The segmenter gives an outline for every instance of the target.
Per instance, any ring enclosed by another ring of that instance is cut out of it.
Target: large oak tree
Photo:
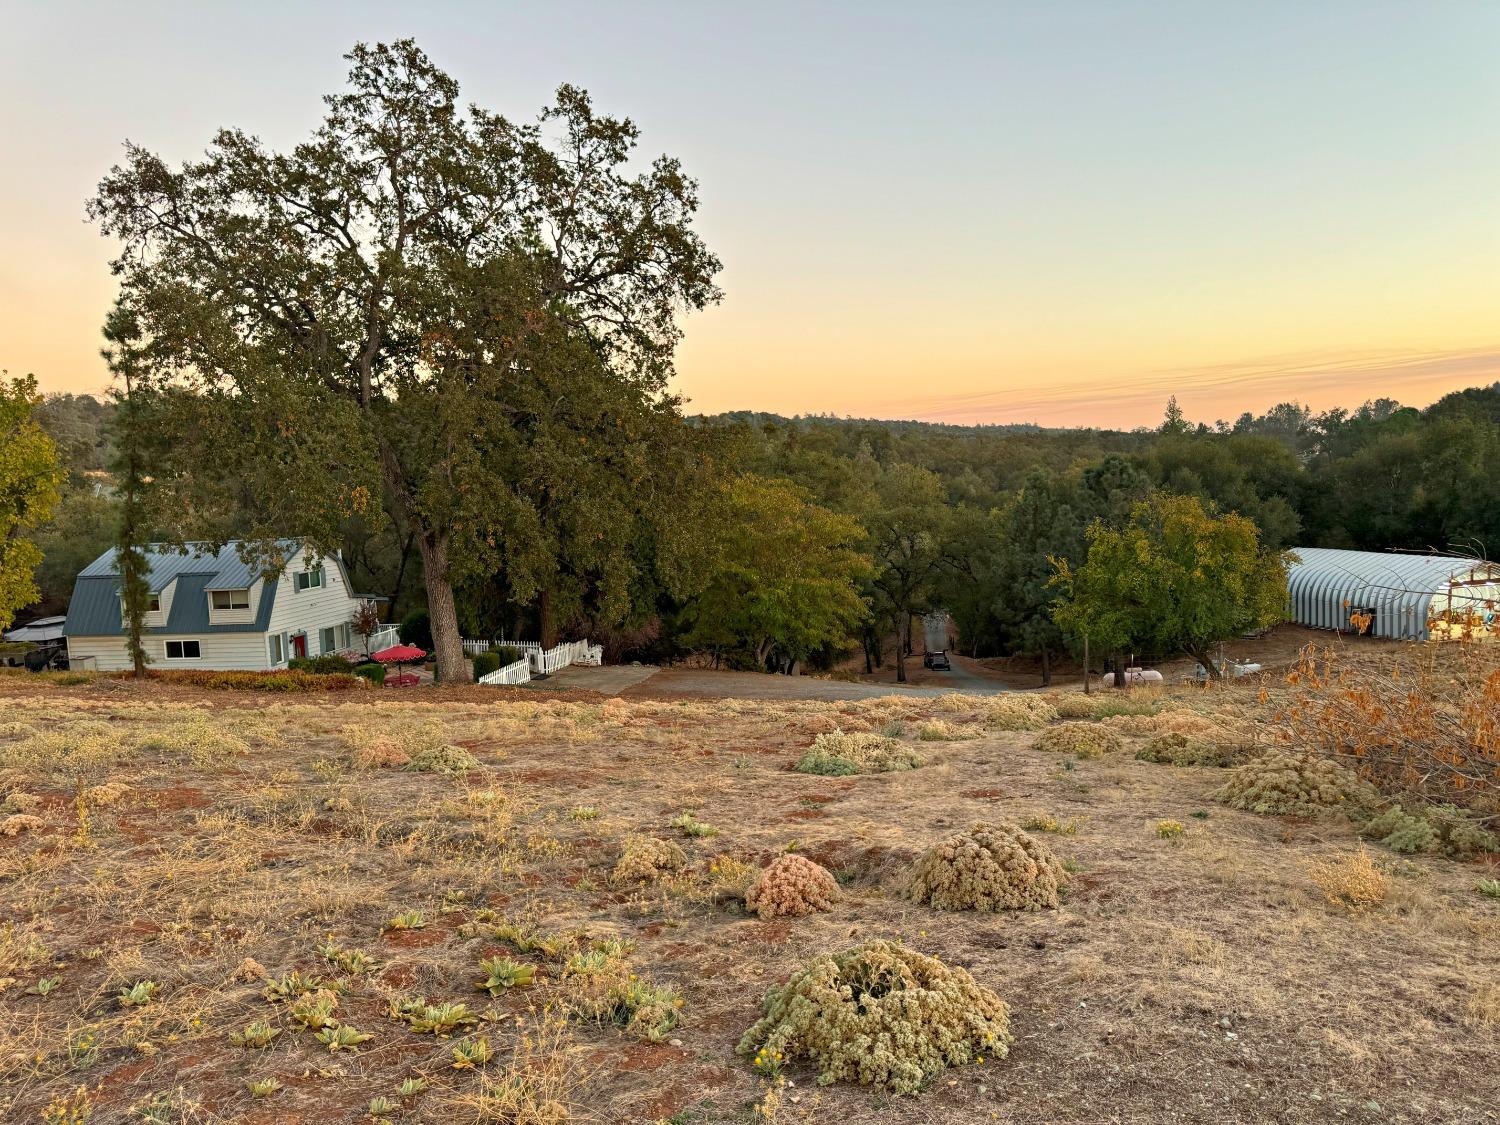
[[[350,514],[385,512],[415,537],[422,561],[441,677],[467,678],[454,601],[454,586],[485,571],[512,546],[535,568],[523,537],[543,526],[554,500],[505,475],[519,440],[537,441],[547,416],[535,411],[535,372],[609,381],[612,395],[660,405],[683,310],[715,301],[718,263],[693,229],[697,185],[667,156],[635,171],[630,165],[639,132],[630,121],[596,114],[585,92],[565,85],[534,123],[517,123],[476,106],[461,107],[456,83],[408,40],[353,49],[347,90],[328,97],[324,121],[308,140],[280,153],[238,129],[219,131],[203,158],[175,168],[136,144],[101,183],[90,214],[123,245],[115,264],[125,305],[139,327],[138,366],[175,405],[176,458],[156,483],[196,534],[218,539],[300,532],[328,551]]]

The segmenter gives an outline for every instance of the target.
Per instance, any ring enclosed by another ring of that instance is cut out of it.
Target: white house
[[[278,545],[287,561],[278,578],[266,582],[258,568],[244,561],[235,542],[215,552],[190,546],[187,553],[154,544],[148,549],[150,601],[144,624],[146,654],[155,667],[225,670],[266,670],[285,666],[290,657],[345,651],[354,647],[350,621],[360,601],[353,593],[342,561],[335,555],[317,561],[300,540],[284,540]],[[118,671],[131,667],[116,558],[113,548],[82,570],[76,581],[66,620],[69,661],[74,666]]]

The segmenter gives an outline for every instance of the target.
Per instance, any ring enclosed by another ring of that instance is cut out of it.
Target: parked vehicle
[[[27,670],[33,672],[40,672],[48,670],[65,670],[69,668],[68,650],[65,642],[59,641],[36,645],[24,654],[24,664]]]
[[[947,671],[951,670],[951,664],[946,651],[939,650],[924,653],[924,668]]]

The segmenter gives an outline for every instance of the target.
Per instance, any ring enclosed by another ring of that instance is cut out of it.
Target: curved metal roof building
[[[1471,612],[1478,615],[1489,630],[1500,630],[1496,614],[1500,599],[1500,565],[1465,557],[1356,551],[1320,548],[1298,548],[1288,574],[1292,619],[1301,625],[1352,632],[1351,615],[1357,612],[1372,614],[1369,634],[1382,637],[1416,640],[1429,640],[1429,622],[1437,615]]]

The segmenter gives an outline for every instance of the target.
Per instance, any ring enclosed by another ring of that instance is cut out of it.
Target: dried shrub
[[[1098,722],[1070,721],[1049,728],[1036,740],[1036,748],[1050,752],[1072,754],[1080,758],[1096,758],[1122,749],[1121,738],[1108,726]]]
[[[575,1015],[598,1024],[613,1024],[624,1028],[626,1033],[643,1040],[660,1042],[677,1023],[684,1002],[678,994],[632,972],[623,948],[613,942],[605,942],[572,957],[565,969],[563,979],[567,1008]]]
[[[932,720],[922,724],[918,729],[917,736],[920,741],[950,741],[965,740],[978,737],[978,730],[941,720]]]
[[[0,834],[9,837],[14,837],[25,831],[35,831],[44,827],[44,820],[34,815],[19,813],[7,816],[0,820]]]
[[[795,854],[784,854],[763,870],[745,898],[746,907],[764,920],[779,916],[798,916],[829,910],[839,895],[839,887],[830,872],[816,862]]]
[[[1372,818],[1361,827],[1361,834],[1399,853],[1439,853],[1465,859],[1500,850],[1500,837],[1488,830],[1468,811],[1452,805],[1414,807],[1409,811],[1401,805],[1394,805]]]
[[[117,765],[128,757],[130,752],[118,729],[102,722],[82,721],[69,723],[21,741],[0,746],[0,766],[28,770],[47,771],[60,780],[76,785]]]
[[[1183,767],[1229,767],[1243,760],[1246,751],[1242,748],[1198,739],[1182,733],[1170,732],[1152,736],[1136,754],[1138,760]]]
[[[1309,865],[1308,875],[1324,894],[1329,902],[1356,912],[1380,905],[1389,893],[1390,877],[1376,866],[1368,852],[1361,850],[1338,858]]]
[[[319,674],[293,670],[261,671],[223,671],[172,669],[147,669],[147,679],[178,685],[217,690],[253,691],[273,693],[316,693],[345,691],[366,688],[367,682],[352,674]],[[134,673],[126,671],[109,674],[114,678],[130,678]]]
[[[550,1007],[526,1022],[516,1039],[510,1059],[503,1064],[497,1063],[478,1072],[478,1086],[460,1095],[445,1108],[444,1120],[472,1122],[476,1125],[564,1125],[574,1119],[571,1107],[583,1078],[577,1059],[579,1049],[570,1041],[565,1018]],[[488,1052],[488,1039],[484,1039],[486,1056]],[[462,1116],[451,1111],[464,1110]]]
[[[452,746],[445,725],[436,721],[406,718],[393,718],[383,721],[377,728],[365,723],[347,724],[339,729],[339,738],[349,751],[354,765],[363,768],[405,768],[419,758],[436,766],[446,758],[450,750],[461,749]],[[474,762],[463,769],[474,769],[478,763]],[[419,769],[434,767],[413,767]]]
[[[36,728],[26,723],[14,721],[0,722],[0,739],[20,739],[32,737],[38,733]]]
[[[896,1093],[914,1093],[947,1067],[964,1065],[987,1056],[1004,1058],[1011,1042],[1008,1006],[990,990],[980,987],[966,971],[889,942],[878,941],[840,953],[818,956],[781,986],[770,989],[764,1000],[764,1016],[743,1034],[737,1049],[743,1055],[779,1059],[806,1059],[817,1068],[820,1085],[842,1080],[884,1087]]]
[[[1052,703],[1042,696],[1025,693],[1006,693],[990,697],[985,697],[980,716],[985,725],[994,729],[1011,731],[1020,730],[1037,730],[1058,719],[1059,715]]]
[[[1288,679],[1294,697],[1277,715],[1285,740],[1333,757],[1387,794],[1411,795],[1413,803],[1450,804],[1470,809],[1487,818],[1500,811],[1500,645],[1461,642],[1420,647],[1393,659],[1359,658],[1348,660],[1337,651],[1308,649]]]
[[[837,731],[833,733],[820,735],[794,766],[798,772],[835,776],[896,771],[918,768],[923,760],[916,752],[896,739],[869,733],[848,733]]]
[[[88,805],[96,807],[103,807],[115,804],[133,791],[131,785],[118,781],[109,781],[89,788],[84,795],[85,800]]]
[[[1050,701],[1060,719],[1087,719],[1092,720],[1100,718],[1101,704],[1099,697],[1075,692],[1052,697]]]
[[[398,769],[406,766],[412,761],[411,756],[392,739],[376,735],[368,745],[357,748],[351,753],[351,760],[356,767],[363,769]]]
[[[632,835],[625,839],[620,856],[610,875],[611,885],[622,886],[644,881],[649,881],[686,869],[688,859],[682,848],[675,843],[648,836]]]
[[[14,790],[8,794],[4,800],[0,802],[0,813],[27,813],[39,806],[41,802],[41,797],[19,790]]]
[[[1215,799],[1231,807],[1262,814],[1291,815],[1314,815],[1331,807],[1356,808],[1374,798],[1373,791],[1350,772],[1331,760],[1281,751],[1269,751],[1235,768],[1226,784],[1214,793]]]
[[[232,731],[222,722],[204,712],[195,712],[175,719],[164,728],[141,739],[139,748],[146,751],[165,753],[186,753],[195,766],[206,768],[224,764],[232,759],[248,755],[251,751],[250,743]]]
[[[967,831],[950,836],[919,859],[909,877],[909,893],[914,900],[942,910],[1035,910],[1058,907],[1059,889],[1066,877],[1063,867],[1046,846],[1014,825],[977,824]]]
[[[403,768],[412,772],[435,772],[449,774],[465,773],[478,768],[480,764],[474,756],[462,747],[447,745],[438,747],[431,747],[418,751]]]

